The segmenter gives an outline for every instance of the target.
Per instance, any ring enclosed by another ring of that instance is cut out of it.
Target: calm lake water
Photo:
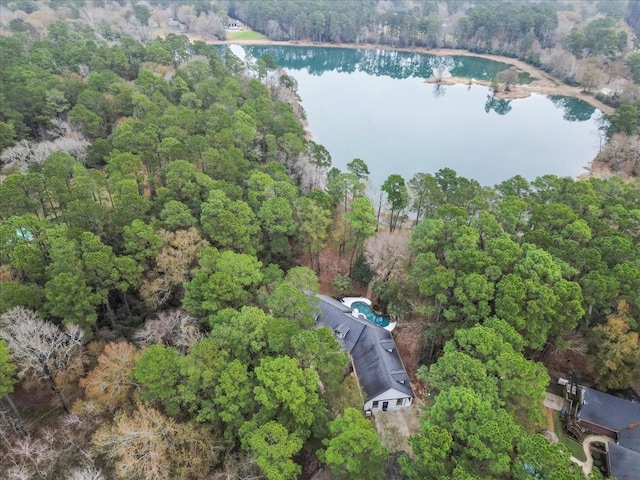
[[[567,97],[551,97],[535,94],[525,99],[502,101],[493,98],[486,87],[475,85],[436,86],[423,81],[437,72],[445,76],[489,79],[508,65],[474,57],[439,57],[408,52],[308,47],[244,47],[233,46],[234,53],[248,53],[257,58],[268,53],[298,82],[298,91],[308,118],[308,129],[316,142],[323,144],[332,155],[333,165],[343,170],[352,158],[361,158],[368,164],[374,189],[394,172],[409,180],[416,172],[433,173],[445,166],[454,169],[459,175],[477,180],[483,185],[493,185],[519,174],[530,180],[545,174],[577,177],[597,154],[600,142],[598,131],[600,112],[583,101]]]

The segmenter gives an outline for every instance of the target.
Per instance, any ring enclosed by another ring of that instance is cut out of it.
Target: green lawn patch
[[[559,412],[555,411],[553,412],[554,424],[554,430],[561,444],[565,446],[572,456],[582,461],[586,461],[583,448],[581,444],[571,437],[564,433],[563,428],[563,424],[560,417]]]
[[[257,32],[253,31],[227,31],[226,34],[228,40],[259,40],[267,38],[265,36]]]
[[[559,396],[564,397],[565,393],[565,386],[560,385],[556,383],[551,382],[547,387],[546,390],[549,392]]]

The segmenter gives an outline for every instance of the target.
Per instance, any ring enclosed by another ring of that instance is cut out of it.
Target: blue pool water
[[[379,315],[374,312],[369,305],[364,302],[354,302],[350,305],[352,309],[356,309],[365,316],[367,320],[378,325],[382,327],[387,327],[390,323],[390,317],[386,316]]]

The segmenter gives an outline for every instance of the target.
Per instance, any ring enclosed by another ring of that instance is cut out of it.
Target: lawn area
[[[228,40],[258,40],[265,39],[265,36],[257,32],[253,31],[248,31],[245,30],[241,31],[227,31],[226,34]]]
[[[571,455],[582,461],[586,461],[582,445],[572,438],[563,432],[563,426],[562,422],[560,418],[559,412],[555,411],[553,412],[554,424],[554,430],[560,442],[567,448]]]

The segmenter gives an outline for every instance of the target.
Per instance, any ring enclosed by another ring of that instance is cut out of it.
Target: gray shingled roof
[[[640,454],[640,425],[639,425],[632,428],[628,428],[618,433],[618,440],[619,444]],[[637,421],[640,422],[640,420]]]
[[[414,394],[390,332],[379,326],[351,315],[351,308],[328,296],[319,295],[321,315],[317,319],[318,324],[329,327],[336,333],[343,336],[341,340],[343,346],[351,355],[356,373],[368,400],[377,396],[392,388],[413,397]]]
[[[637,480],[640,469],[640,421],[640,404],[616,397],[587,387],[583,387],[583,403],[578,414],[578,420],[604,427],[617,433],[618,444],[611,442],[609,444],[608,462],[610,467],[610,475],[620,480]]]
[[[583,404],[578,414],[578,420],[587,422],[607,428],[616,432],[621,432],[627,429],[629,425],[640,422],[640,404],[635,403],[589,388],[584,387],[584,391]]]
[[[640,453],[638,453],[611,442],[608,447],[608,461],[610,468],[610,475],[618,480],[637,480],[640,472]]]
[[[317,320],[318,325],[329,327],[336,335],[341,342],[342,346],[350,353],[361,335],[362,332],[366,326],[364,321],[351,316],[351,308],[332,298],[324,295],[318,295],[321,301],[319,306],[321,313]]]

